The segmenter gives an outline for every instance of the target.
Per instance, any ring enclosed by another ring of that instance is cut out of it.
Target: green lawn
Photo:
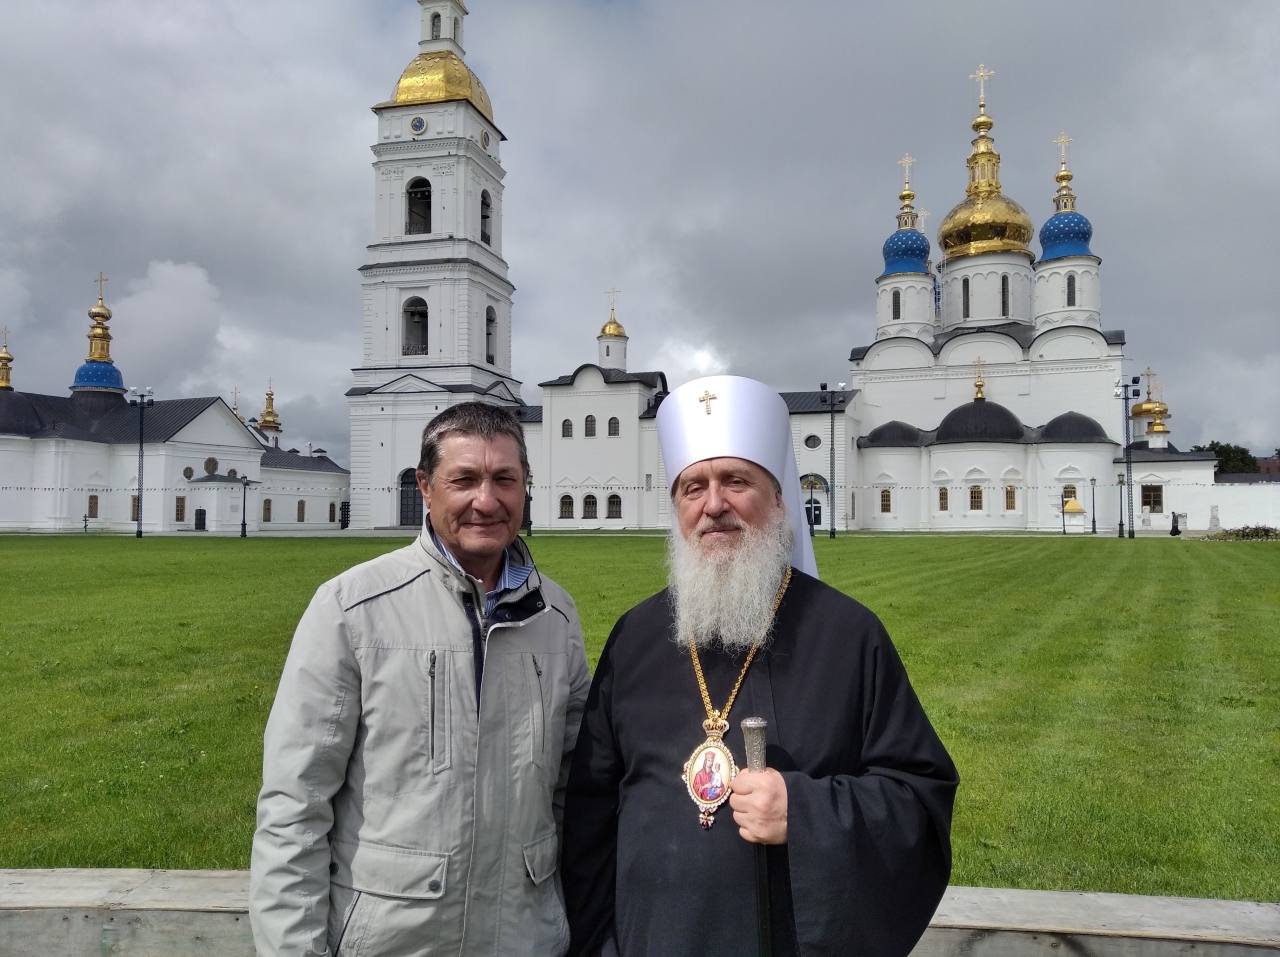
[[[955,821],[955,883],[1274,900],[1280,895],[1280,546],[1153,539],[920,536],[816,540],[824,578],[878,611],[893,635],[922,698],[963,774]],[[343,568],[401,544],[392,539],[144,539],[64,536],[0,538],[0,867],[246,867],[259,769],[261,732],[294,624],[316,585]],[[593,659],[617,614],[662,586],[662,539],[538,536],[530,543],[543,570],[566,586],[579,603]]]

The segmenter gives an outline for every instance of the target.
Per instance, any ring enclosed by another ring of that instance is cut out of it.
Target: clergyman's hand
[[[750,842],[764,844],[784,844],[787,840],[787,793],[785,781],[779,772],[770,767],[759,772],[741,771],[731,781],[729,803],[742,838]]]

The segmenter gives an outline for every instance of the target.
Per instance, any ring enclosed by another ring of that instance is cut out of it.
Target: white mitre
[[[671,492],[680,473],[696,462],[715,457],[734,457],[748,460],[769,471],[779,483],[789,524],[795,536],[790,564],[811,576],[817,577],[816,563],[807,527],[787,405],[777,392],[758,381],[736,376],[713,376],[692,380],[669,393],[657,411],[658,438]]]

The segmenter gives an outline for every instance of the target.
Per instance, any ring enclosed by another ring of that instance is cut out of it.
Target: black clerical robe
[[[892,957],[908,954],[926,927],[947,884],[950,871],[950,822],[958,775],[909,683],[905,670],[882,624],[868,608],[797,570],[779,607],[771,643],[753,662],[729,719],[727,742],[740,766],[746,766],[740,719],[754,715],[768,720],[768,764],[783,773],[788,793],[788,843],[769,848],[775,955]],[[751,957],[758,952],[754,846],[741,838],[727,803],[717,811],[711,829],[703,830],[682,778],[682,767],[702,740],[705,715],[688,651],[675,645],[669,596],[665,590],[624,614],[611,633],[594,675],[568,784],[561,873],[572,937],[570,954],[594,957],[611,937],[624,957]],[[746,658],[717,650],[700,653],[713,705],[722,708]]]

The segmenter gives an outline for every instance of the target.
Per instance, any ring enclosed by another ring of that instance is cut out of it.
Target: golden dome
[[[1028,246],[1034,233],[1032,219],[1021,206],[1001,193],[999,174],[1000,157],[989,134],[994,122],[981,103],[979,115],[971,124],[977,136],[972,142],[973,150],[967,161],[969,176],[966,199],[950,211],[939,227],[939,242],[947,260],[984,253],[1011,251],[1033,256]]]
[[[613,309],[611,309],[610,318],[602,328],[600,335],[603,337],[627,337],[624,329],[617,321]]]
[[[1170,414],[1167,405],[1158,399],[1153,400],[1148,392],[1148,399],[1133,406],[1130,413],[1131,418],[1152,417],[1166,417]]]
[[[456,54],[449,50],[437,50],[419,54],[404,71],[396,87],[392,100],[378,105],[375,109],[397,106],[439,103],[454,101],[468,101],[492,123],[492,106],[488,95],[478,78]]]

